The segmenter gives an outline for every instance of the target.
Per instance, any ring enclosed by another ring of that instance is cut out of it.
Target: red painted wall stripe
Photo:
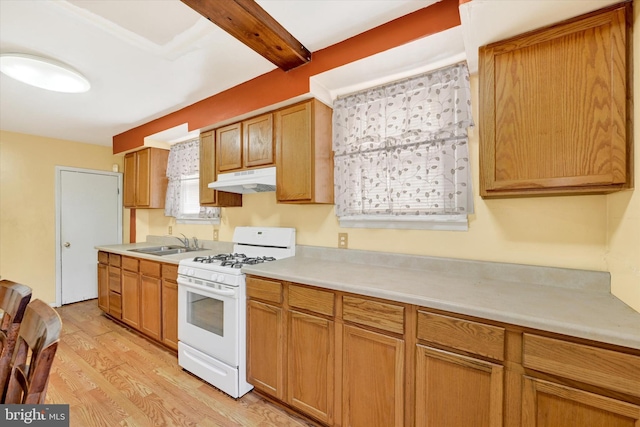
[[[184,123],[189,123],[189,130],[204,128],[215,124],[292,98],[309,92],[309,78],[314,75],[439,32],[460,25],[460,18],[458,10],[459,0],[444,0],[440,2],[399,18],[314,53],[310,62],[287,72],[277,69],[212,96],[189,106],[113,137],[113,150],[115,154],[138,148],[143,146],[145,137]]]

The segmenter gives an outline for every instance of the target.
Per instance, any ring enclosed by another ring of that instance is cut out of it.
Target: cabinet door
[[[241,123],[236,123],[216,130],[216,151],[217,173],[230,171],[242,168],[242,148],[241,127]]]
[[[276,132],[277,178],[276,195],[278,201],[308,201],[312,199],[312,182],[313,166],[311,160],[311,122],[312,118],[311,103],[308,102],[278,111],[274,114]]]
[[[139,301],[140,290],[139,277],[138,273],[123,270],[121,275],[122,277],[122,320],[138,330],[140,326],[140,310]]]
[[[175,350],[178,348],[178,323],[177,319],[178,315],[178,286],[176,283],[163,279],[162,282],[162,342],[169,347]]]
[[[136,194],[135,198],[137,207],[149,207],[151,199],[150,189],[151,153],[149,149],[145,149],[135,153],[136,155]]]
[[[108,265],[100,263],[99,262],[97,266],[98,296],[98,306],[102,311],[107,312],[109,311],[109,280]]]
[[[576,192],[613,191],[629,184],[628,167],[631,135],[627,135],[628,53],[626,6],[592,14],[567,23],[481,48],[480,73],[480,89],[481,109],[480,192],[482,197],[531,194],[558,194]]]
[[[343,416],[342,425],[353,427],[383,426],[388,427],[394,426],[399,427],[404,425],[404,340],[349,326],[345,326],[343,338]]]
[[[249,299],[247,307],[247,381],[257,389],[280,400],[284,400],[284,376],[285,342],[283,312],[282,308]]]
[[[208,188],[208,184],[215,181],[216,176],[215,171],[215,131],[210,131],[201,134],[200,137],[199,153],[200,157],[199,162],[199,197],[201,206],[214,205],[216,204],[216,190]]]
[[[599,395],[565,386],[528,377],[525,376],[523,390],[522,427],[551,427],[564,426],[597,427],[640,427],[640,406],[605,397]]]
[[[136,153],[127,153],[124,158],[124,178],[123,201],[124,206],[128,208],[134,208],[136,205]]]
[[[445,427],[449,426],[482,427],[502,427],[503,387],[503,367],[492,363],[418,345],[416,349],[416,385],[415,418],[417,427]]]
[[[141,275],[140,278],[140,330],[147,335],[159,341],[161,340],[161,333],[162,303],[161,299],[162,293],[162,281],[158,278]]]
[[[243,138],[244,158],[244,166],[249,167],[273,165],[274,161],[273,114],[267,114],[242,122],[243,129],[242,134]]]
[[[289,315],[288,366],[288,403],[293,407],[327,424],[333,424],[334,380],[334,367],[335,363],[334,346],[334,322],[323,318],[292,311]]]

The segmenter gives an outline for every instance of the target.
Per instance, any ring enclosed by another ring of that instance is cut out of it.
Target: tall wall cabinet
[[[276,147],[276,170],[277,174],[276,195],[278,203],[334,203],[333,182],[333,157],[331,128],[332,112],[331,108],[317,100],[313,99],[274,112],[274,120]]]
[[[554,26],[481,47],[479,52],[480,110],[480,193],[482,197],[499,197],[550,194],[605,193],[629,187],[632,182],[631,81],[631,2],[580,17]]]

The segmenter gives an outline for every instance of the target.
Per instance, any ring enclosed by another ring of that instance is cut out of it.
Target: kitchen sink
[[[188,252],[207,250],[203,248],[186,248],[182,246],[172,245],[167,246],[159,246],[143,248],[135,249],[129,249],[128,251],[146,254],[160,256],[178,254]]]

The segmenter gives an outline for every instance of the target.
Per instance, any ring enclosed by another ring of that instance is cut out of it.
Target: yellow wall
[[[64,166],[111,171],[114,163],[121,165],[122,157],[113,156],[111,147],[92,145],[9,132],[0,131],[0,277],[32,286],[34,297],[49,303],[55,303],[55,166]]]
[[[607,235],[608,239],[605,257],[612,276],[612,292],[636,310],[640,312],[640,181],[638,169],[640,165],[640,147],[638,143],[640,139],[640,107],[636,104],[634,115],[635,165],[635,189],[612,194],[607,197]],[[636,30],[634,34],[633,47],[633,58],[640,58],[640,31]],[[636,100],[640,99],[640,78],[635,70],[634,75],[635,83],[633,96]],[[634,22],[638,22],[640,14],[640,1],[634,0]],[[633,69],[638,70],[639,65],[635,63]]]
[[[611,271],[613,293],[636,310],[640,311],[640,198],[637,191],[630,190],[610,195],[593,195],[487,200],[479,198],[478,130],[473,128],[470,139],[475,208],[475,214],[470,216],[469,232],[390,230],[341,229],[335,216],[333,206],[310,206],[280,205],[275,203],[275,193],[243,195],[243,208],[226,208],[222,210],[222,221],[219,227],[221,241],[231,241],[233,230],[236,226],[288,226],[297,228],[297,244],[316,246],[337,247],[338,232],[348,232],[349,248],[447,257],[605,271]],[[174,234],[182,233],[204,239],[212,239],[213,226],[176,225],[172,219],[164,217],[161,210],[155,210],[138,217],[138,240],[144,240],[146,234],[166,235],[171,224]],[[477,122],[478,78],[474,75],[472,82],[475,121]],[[636,164],[640,164],[640,150],[636,150]]]
[[[289,226],[297,228],[297,242],[304,245],[336,247],[338,232],[347,232],[349,236],[349,248],[448,257],[606,271],[610,269],[606,259],[608,223],[607,218],[608,196],[597,195],[489,200],[482,200],[478,194],[478,130],[473,129],[470,139],[472,170],[474,178],[475,214],[470,216],[469,232],[397,230],[341,229],[335,216],[333,206],[310,206],[280,205],[275,203],[275,193],[263,193],[243,196],[243,208],[223,208],[219,240],[230,241],[234,227],[241,225],[278,226]],[[138,217],[138,224],[149,221],[139,228],[138,239],[144,240],[143,229],[150,234],[167,234],[169,224],[173,227],[173,234],[182,233],[202,239],[212,239],[213,226],[182,226],[163,216],[162,210],[145,213],[145,219]],[[478,79],[472,77],[473,100],[478,100]],[[478,123],[477,105],[473,113]],[[622,297],[626,288],[623,284],[623,291],[616,290]],[[640,207],[636,205],[635,214],[637,218]],[[640,264],[636,258],[634,266],[638,268]]]

